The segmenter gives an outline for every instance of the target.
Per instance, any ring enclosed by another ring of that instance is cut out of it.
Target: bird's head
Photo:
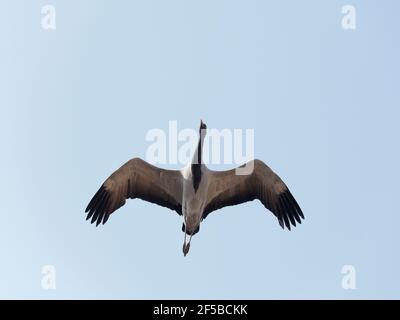
[[[200,124],[200,128],[199,129],[201,133],[201,130],[206,130],[207,128],[206,124],[201,120]]]

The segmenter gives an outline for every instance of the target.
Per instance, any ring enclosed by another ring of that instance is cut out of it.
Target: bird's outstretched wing
[[[290,231],[291,225],[296,226],[296,221],[300,224],[304,216],[298,204],[285,184],[266,164],[259,160],[253,160],[253,162],[247,163],[246,166],[253,165],[253,169],[251,173],[247,175],[236,175],[236,169],[225,171],[211,171],[209,190],[209,200],[205,208],[203,215],[203,220],[211,212],[227,206],[235,205],[257,199],[261,201],[265,207],[271,211],[277,218],[282,228],[286,226]]]
[[[182,197],[182,181],[180,171],[174,170],[167,170],[156,167],[139,158],[134,158],[126,163],[111,175],[103,184],[94,196],[86,208],[86,212],[88,212],[87,219],[91,219],[91,223],[97,222],[95,224],[105,223],[113,212],[125,204],[127,198],[132,199],[139,198],[168,208],[174,210],[181,215],[182,211],[181,201]]]

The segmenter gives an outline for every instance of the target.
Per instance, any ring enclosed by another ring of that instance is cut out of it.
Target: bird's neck
[[[202,157],[203,146],[205,134],[205,130],[200,130],[200,136],[199,141],[192,159],[191,170],[193,182],[193,186],[196,191],[200,183],[202,175],[202,168],[203,164]]]

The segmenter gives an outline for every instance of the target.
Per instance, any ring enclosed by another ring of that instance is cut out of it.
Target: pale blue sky
[[[29,1],[3,0],[0,5],[0,175],[0,253],[0,298],[277,298],[400,298],[399,215],[398,206],[400,169],[399,137],[400,5],[398,1],[320,1],[316,0],[290,1],[221,0],[195,1],[77,1]],[[212,128],[253,128],[255,132],[255,155],[273,168],[287,183],[303,209],[307,220],[292,232],[282,230],[272,215],[257,202],[224,209],[210,215],[192,242],[191,252],[185,259],[181,253],[183,237],[180,217],[167,209],[136,200],[120,209],[105,226],[96,228],[85,221],[84,209],[94,193],[108,175],[131,157],[144,155],[149,144],[144,137],[151,128],[167,128],[169,120],[177,120],[180,128],[196,128],[201,117]],[[57,30],[48,32],[41,29],[41,6],[52,3],[57,9]],[[341,27],[341,7],[350,3],[357,8],[357,30],[344,32]],[[357,270],[357,290],[343,290],[341,286],[341,267],[352,264]],[[57,269],[57,290],[41,289],[41,267],[50,264]]]

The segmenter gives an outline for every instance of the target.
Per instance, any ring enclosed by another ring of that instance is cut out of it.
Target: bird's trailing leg
[[[190,235],[189,240],[187,240],[187,237],[186,228],[185,226],[184,236],[183,253],[185,257],[188,253],[190,248],[190,242],[193,234]]]

